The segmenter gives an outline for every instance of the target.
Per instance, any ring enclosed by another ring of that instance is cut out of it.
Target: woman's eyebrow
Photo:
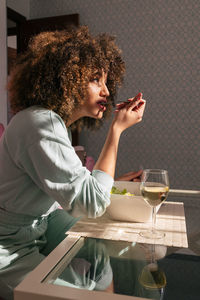
[[[92,76],[97,76],[101,77],[102,75],[103,74],[99,71],[95,71],[97,72],[94,72]]]

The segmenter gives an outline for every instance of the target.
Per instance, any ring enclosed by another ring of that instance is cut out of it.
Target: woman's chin
[[[103,117],[103,111],[99,111],[97,115],[97,119],[102,119]]]
[[[93,118],[98,119],[102,119],[103,117],[103,111],[99,110],[94,116],[93,114]]]
[[[103,111],[99,110],[97,112],[88,114],[87,116],[91,118],[98,119],[102,119],[103,117]]]

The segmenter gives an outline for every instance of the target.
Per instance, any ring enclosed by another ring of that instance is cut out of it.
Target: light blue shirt
[[[13,117],[0,141],[0,207],[10,212],[25,214],[37,217],[46,214],[55,209],[60,205],[66,210],[74,216],[79,216],[84,215],[90,217],[96,217],[102,215],[105,211],[106,207],[110,204],[110,191],[113,184],[113,178],[105,172],[99,170],[95,170],[91,173],[83,166],[71,143],[71,134],[70,129],[67,129],[61,117],[52,111],[44,108],[33,106],[18,113]]]

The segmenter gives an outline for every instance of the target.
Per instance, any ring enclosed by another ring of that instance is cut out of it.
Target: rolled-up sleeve
[[[106,208],[110,203],[110,192],[113,182],[113,178],[105,172],[99,170],[95,170],[91,173],[83,166],[80,160],[71,144],[69,137],[64,138],[55,136],[43,138],[35,142],[24,152],[20,163],[29,175],[35,184],[41,190],[56,201],[66,210],[74,216],[81,216],[96,217],[101,215],[105,212]]]

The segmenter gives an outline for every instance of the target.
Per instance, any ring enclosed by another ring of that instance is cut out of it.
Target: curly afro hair
[[[80,26],[80,27],[67,30],[48,32],[43,32],[33,38],[30,42],[27,51],[18,58],[15,68],[13,69],[8,87],[10,94],[10,101],[11,109],[14,114],[28,107],[35,105],[39,105],[45,108],[52,110],[61,116],[67,125],[74,111],[87,99],[87,88],[92,76],[96,71],[100,72],[104,71],[108,73],[107,84],[110,94],[108,98],[108,106],[106,112],[104,112],[104,117],[108,117],[114,104],[117,88],[122,82],[125,69],[125,65],[120,51],[115,42],[115,38],[107,34],[101,34],[94,37],[90,34],[87,26]],[[91,128],[96,128],[102,124],[102,120],[98,120],[87,117],[84,117],[74,123],[72,128],[80,129],[84,127]]]

